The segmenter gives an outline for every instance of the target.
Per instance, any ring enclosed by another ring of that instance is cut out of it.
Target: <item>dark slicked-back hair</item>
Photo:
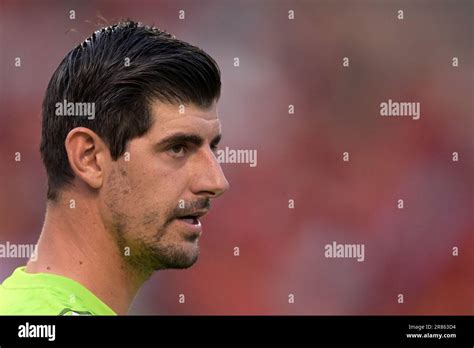
[[[220,73],[218,65],[209,55],[199,48],[179,40],[166,32],[131,21],[126,21],[97,31],[82,43],[67,54],[51,78],[43,102],[42,139],[40,149],[48,177],[48,199],[55,201],[61,188],[71,183],[74,176],[69,163],[65,147],[65,140],[69,132],[76,127],[87,127],[100,136],[108,146],[112,159],[117,160],[125,151],[128,140],[144,135],[152,126],[150,103],[155,100],[173,104],[192,104],[204,108],[210,107],[215,100],[219,99],[221,87]],[[56,115],[56,104],[64,101],[76,103],[95,103],[95,117],[61,117]]]

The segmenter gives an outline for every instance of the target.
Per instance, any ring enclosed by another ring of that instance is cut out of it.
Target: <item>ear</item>
[[[76,176],[93,189],[99,189],[103,183],[105,175],[104,170],[109,159],[109,155],[108,148],[98,135],[88,128],[82,127],[78,127],[71,130],[68,134],[65,141],[65,146],[70,166]]]

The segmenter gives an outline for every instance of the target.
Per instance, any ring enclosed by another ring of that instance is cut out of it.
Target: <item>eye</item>
[[[211,145],[211,151],[215,154],[217,154],[219,148],[218,145]]]
[[[185,145],[179,144],[175,145],[174,145],[168,149],[168,153],[169,152],[171,156],[176,157],[182,157],[187,153],[187,149]]]

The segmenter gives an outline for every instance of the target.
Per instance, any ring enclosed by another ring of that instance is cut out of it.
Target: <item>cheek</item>
[[[141,197],[144,203],[162,208],[173,208],[177,205],[179,200],[183,198],[183,193],[186,188],[186,175],[187,171],[185,166],[179,167],[175,167],[166,162],[159,159],[154,159],[150,158],[133,168],[129,168],[130,175],[129,182],[130,189]]]
[[[156,170],[137,166],[136,168],[129,167],[125,175],[121,175],[119,188],[115,189],[115,198],[120,206],[120,210],[127,218],[129,227],[133,227],[140,230],[144,229],[153,228],[164,224],[169,217],[172,210],[178,204],[179,196],[176,190],[176,177],[168,173],[161,173]]]
[[[180,164],[161,154],[156,154],[149,150],[148,144],[142,139],[137,139],[130,149],[131,154],[129,162],[122,161],[121,165],[124,169],[126,175],[121,178],[123,183],[122,191],[130,193],[122,198],[128,200],[127,204],[130,208],[147,221],[151,221],[153,216],[159,214],[162,219],[169,217],[169,212],[175,209],[181,199],[186,199],[185,195],[186,187],[186,176],[189,171],[187,167],[187,163]]]
[[[104,206],[117,218],[123,219],[128,216],[132,216],[130,209],[130,207],[136,204],[134,197],[135,195],[127,173],[123,168],[118,167],[113,169],[104,187]]]

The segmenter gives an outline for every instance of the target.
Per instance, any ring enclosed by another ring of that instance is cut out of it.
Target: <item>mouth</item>
[[[182,221],[192,225],[200,225],[200,218],[208,213],[208,210],[203,210],[205,211],[198,211],[184,215],[177,217],[177,219],[182,220]]]
[[[202,233],[202,227],[201,223],[200,218],[209,212],[207,211],[199,211],[180,216],[175,219],[181,223],[185,229],[185,235],[186,239],[195,241]]]
[[[199,219],[196,217],[189,215],[187,216],[179,217],[178,219],[189,224],[194,225],[199,225],[200,223]]]

